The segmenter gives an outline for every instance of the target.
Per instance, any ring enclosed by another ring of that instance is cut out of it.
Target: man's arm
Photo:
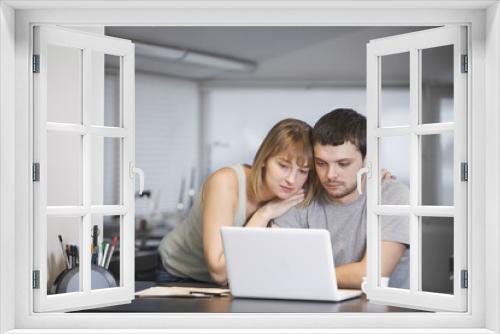
[[[367,262],[366,251],[365,254],[360,261],[343,265],[336,267],[336,271],[337,281],[339,288],[350,289],[360,289],[363,276],[366,276],[366,266]],[[406,249],[406,245],[398,242],[390,241],[382,241],[381,246],[381,254],[382,258],[381,260],[382,264],[381,271],[383,277],[389,277],[392,273]]]

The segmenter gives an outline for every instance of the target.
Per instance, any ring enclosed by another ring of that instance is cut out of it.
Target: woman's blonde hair
[[[315,193],[316,183],[314,179],[312,135],[312,128],[306,123],[300,120],[289,118],[281,121],[274,125],[268,133],[259,148],[254,158],[249,180],[251,194],[257,198],[260,196],[260,191],[265,175],[265,163],[269,158],[281,153],[285,153],[290,161],[296,160],[298,165],[310,168],[309,173],[305,186],[305,198],[301,205],[306,206],[310,203]]]

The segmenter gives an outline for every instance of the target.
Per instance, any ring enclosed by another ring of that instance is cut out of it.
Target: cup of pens
[[[100,230],[98,226],[94,225],[92,229],[92,242],[90,252],[91,250],[91,264],[94,265],[99,266],[107,270],[108,270],[113,254],[117,246],[118,242],[118,236],[111,236],[111,241],[103,236],[103,240],[99,245],[99,240]]]
[[[110,241],[103,240],[99,246],[98,241],[99,229],[95,224],[92,231],[91,258],[91,290],[116,287],[118,285],[116,279],[108,270],[114,252],[118,244],[118,237],[114,235]],[[61,235],[57,235],[61,250],[61,254],[64,260],[65,268],[56,278],[50,290],[49,294],[55,294],[81,291],[79,270],[80,266],[80,253],[77,245],[65,244]]]

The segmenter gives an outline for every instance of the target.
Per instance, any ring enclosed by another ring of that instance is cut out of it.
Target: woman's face
[[[287,155],[283,153],[268,158],[265,164],[265,174],[264,181],[270,192],[271,192],[277,197],[281,199],[287,199],[303,187],[307,179],[310,170],[309,166],[298,166],[296,159],[290,159]]]

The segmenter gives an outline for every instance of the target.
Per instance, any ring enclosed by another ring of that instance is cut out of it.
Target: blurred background
[[[145,171],[145,193],[141,196],[136,195],[136,280],[153,280],[156,263],[156,249],[162,237],[184,219],[205,177],[219,168],[236,163],[251,163],[256,150],[270,128],[281,119],[292,117],[307,121],[311,126],[324,114],[338,107],[352,108],[366,115],[366,45],[370,40],[430,28],[426,27],[317,27],[105,27],[100,31],[106,35],[130,40],[136,45],[135,94],[136,165]],[[422,123],[453,122],[453,51],[451,47],[430,49],[422,55]],[[452,293],[453,218],[422,219],[423,278],[422,283],[424,291]],[[453,205],[453,134],[422,137],[422,205]],[[379,124],[383,126],[409,125],[409,54],[400,54],[382,58],[382,103]],[[105,140],[102,146],[102,184],[100,196],[103,204],[120,203],[120,141]],[[409,185],[409,137],[384,138],[379,143],[381,166],[387,169],[402,182]],[[104,60],[104,125],[116,124],[120,117],[120,65],[118,57],[105,55]],[[120,217],[101,217],[103,237],[116,235]],[[62,263],[52,254],[49,260],[53,279],[61,269]],[[119,261],[112,259],[109,269],[119,276]],[[54,254],[61,251],[55,247],[48,252]],[[53,229],[59,231],[62,225],[54,225]]]

